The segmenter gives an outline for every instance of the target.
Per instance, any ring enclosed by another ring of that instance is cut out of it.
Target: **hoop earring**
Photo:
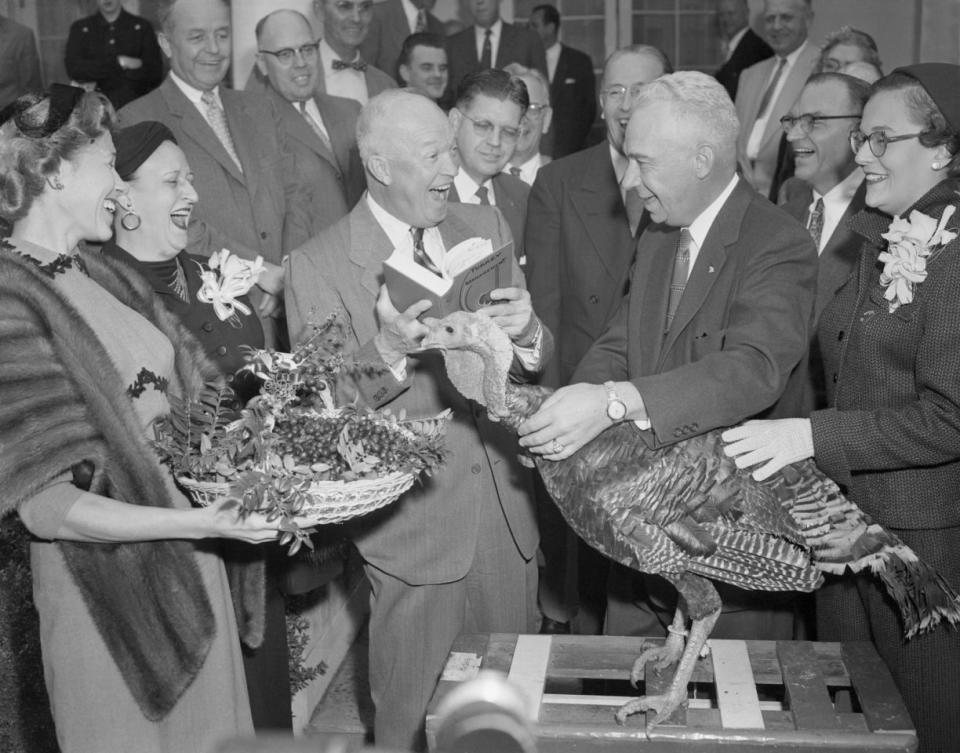
[[[136,212],[127,210],[122,216],[120,222],[123,228],[128,231],[136,231],[141,225],[142,219]]]

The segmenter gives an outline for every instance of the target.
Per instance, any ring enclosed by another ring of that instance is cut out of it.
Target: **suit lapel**
[[[374,217],[366,201],[361,199],[350,215],[349,259],[359,268],[361,285],[374,296],[378,295],[382,277],[382,263],[392,253],[393,249],[388,237]],[[370,332],[367,339],[376,333]],[[361,337],[361,342],[366,341]]]
[[[720,210],[700,248],[695,264],[691,270],[669,332],[664,341],[661,357],[668,352],[683,330],[703,305],[727,258],[727,246],[736,243],[744,214],[751,199],[752,190],[741,180]],[[671,275],[672,279],[672,260],[671,256]]]
[[[814,49],[808,42],[808,46],[799,56],[788,74],[780,94],[770,107],[773,114],[787,112],[799,96],[804,85],[811,72],[811,55]],[[761,141],[761,148],[772,139],[779,139],[783,131],[778,117],[771,116],[767,121]]]
[[[829,302],[854,269],[859,254],[862,240],[848,227],[848,220],[864,208],[866,183],[862,182],[857,190],[820,256],[818,268],[817,302],[816,313],[818,317]]]
[[[561,44],[561,49],[554,74],[550,87],[551,100],[555,101],[559,95],[565,80],[566,76],[569,58],[566,47]]]
[[[632,243],[629,225],[607,144],[603,143],[595,147],[589,166],[580,185],[571,191],[571,203],[591,242],[593,250],[609,275],[619,278],[621,272],[617,260],[619,256],[618,249],[622,248],[624,243]]]
[[[523,219],[520,215],[518,204],[515,196],[511,192],[502,178],[502,174],[498,174],[492,178],[492,184],[494,188],[496,206],[500,209],[512,230],[523,227]],[[519,243],[521,239],[516,239],[515,242]]]
[[[215,159],[240,183],[244,183],[244,177],[210,126],[197,109],[170,78],[168,77],[160,88],[171,115],[179,119],[182,131],[197,143],[199,147],[208,153]]]
[[[255,194],[259,180],[259,166],[260,162],[257,144],[254,134],[248,126],[256,123],[256,117],[247,110],[244,102],[243,95],[229,90],[225,92],[221,89],[221,96],[234,144],[241,163],[244,167],[244,178],[251,196]]]
[[[501,68],[513,59],[513,52],[515,44],[515,28],[510,24],[503,22],[501,28],[501,38],[498,46],[495,64],[494,68]]]
[[[285,122],[287,126],[287,132],[290,137],[328,162],[341,173],[340,167],[334,155],[331,150],[327,148],[306,121],[303,115],[296,106],[284,98],[271,87],[267,90],[273,99],[276,107],[287,115]],[[330,127],[325,118],[325,124],[329,131]]]
[[[645,231],[638,242],[631,281],[630,306],[630,327],[632,331],[651,332],[651,336],[638,338],[641,371],[644,376],[653,373],[660,360],[663,343],[662,330],[665,321],[676,245],[680,230],[661,225],[652,225]]]

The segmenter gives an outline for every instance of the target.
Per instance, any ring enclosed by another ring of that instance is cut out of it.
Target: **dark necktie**
[[[417,14],[414,31],[416,33],[421,33],[427,31],[427,26],[426,9],[421,8]]]
[[[515,177],[520,178],[521,176],[521,168],[516,166],[509,166],[509,173]]]
[[[819,250],[824,221],[824,206],[822,198],[818,198],[812,210],[808,212],[807,223],[807,227],[818,251]]]
[[[626,212],[632,236],[636,236],[638,227],[644,211],[643,202],[636,190],[630,189],[625,191],[625,195],[624,199]]]
[[[424,228],[415,227],[411,227],[410,230],[413,240],[413,256],[415,261],[422,266],[437,275],[442,276],[441,271],[427,254],[426,254],[423,241]]]
[[[681,232],[677,243],[672,278],[670,285],[665,327],[665,334],[669,331],[684,291],[689,271],[691,236],[687,228],[683,228]]]
[[[767,109],[771,106],[774,93],[781,77],[786,63],[786,58],[779,57],[777,67],[774,75],[762,97],[756,118],[758,120],[766,114]]]
[[[492,68],[492,50],[491,35],[492,33],[490,29],[486,29],[484,33],[484,39],[480,61],[480,69],[484,70]]]
[[[349,69],[353,69],[360,72],[364,72],[368,66],[363,60],[357,60],[353,62],[349,62],[338,59],[334,59],[332,62],[332,67],[334,71],[337,71]]]
[[[490,206],[489,195],[488,197],[489,192],[487,186],[479,186],[475,193],[479,200],[479,204],[483,206]]]

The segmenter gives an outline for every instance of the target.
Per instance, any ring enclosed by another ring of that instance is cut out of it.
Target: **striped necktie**
[[[437,275],[442,276],[441,271],[433,261],[426,253],[423,241],[424,228],[418,227],[411,227],[410,230],[413,240],[413,256],[415,261],[422,266]]]
[[[427,12],[425,8],[421,8],[418,10],[415,24],[414,33],[421,33],[427,31]]]
[[[812,210],[808,212],[807,227],[818,251],[819,251],[824,222],[824,204],[822,198],[818,198],[814,205]]]
[[[681,232],[677,243],[672,278],[670,285],[665,327],[665,334],[669,332],[685,288],[689,272],[691,236],[688,228],[683,228]]]
[[[232,139],[224,111],[212,91],[204,91],[201,96],[201,100],[204,105],[207,120],[218,139],[234,162],[242,174],[243,169]]]
[[[310,113],[307,108],[307,103],[304,101],[297,103],[302,115],[309,126],[328,150],[332,151],[332,147],[330,139],[328,135],[319,125],[314,117]]]
[[[479,64],[480,70],[485,70],[492,67],[492,54],[491,29],[486,29],[484,33],[484,40]]]

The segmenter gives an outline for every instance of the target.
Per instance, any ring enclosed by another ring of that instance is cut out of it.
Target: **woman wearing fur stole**
[[[113,110],[101,95],[55,84],[47,94],[24,96],[0,113],[0,217],[13,225],[0,253],[0,486],[4,491],[1,512],[15,508],[33,537],[31,560],[47,688],[61,748],[72,753],[115,751],[207,751],[224,738],[253,733],[237,633],[255,646],[262,634],[262,593],[241,593],[234,607],[214,537],[258,543],[276,539],[277,527],[256,514],[238,522],[235,511],[191,507],[149,446],[151,424],[168,410],[166,394],[190,395],[217,373],[197,345],[128,267],[76,249],[81,240],[104,241],[110,238],[118,198],[127,190],[114,169]]]

